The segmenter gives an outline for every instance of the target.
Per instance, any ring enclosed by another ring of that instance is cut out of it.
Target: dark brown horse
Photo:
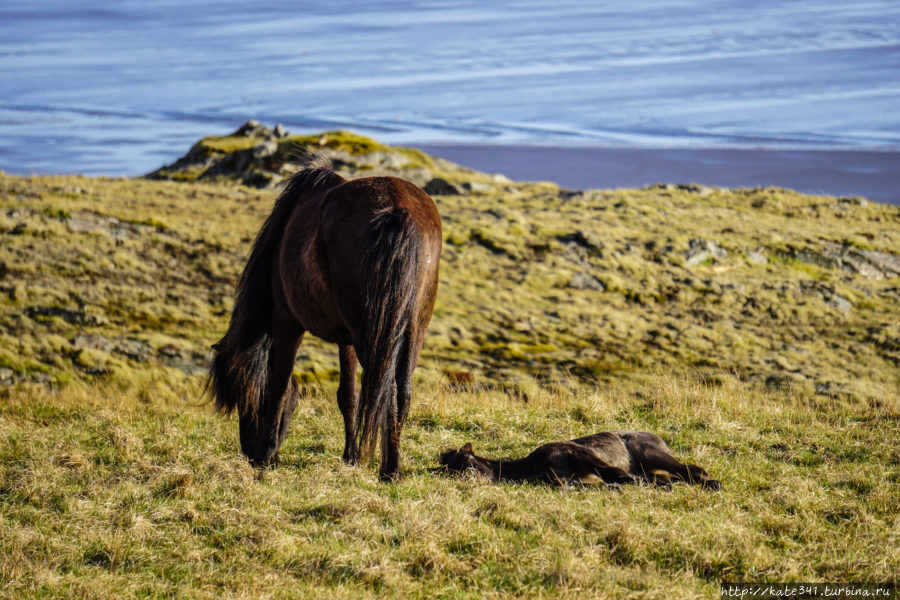
[[[457,450],[448,450],[441,455],[439,463],[451,471],[462,472],[470,469],[481,473],[494,481],[507,480],[537,481],[562,485],[572,482],[589,484],[603,482],[611,484],[635,483],[645,481],[667,487],[677,481],[701,485],[708,489],[719,490],[721,483],[710,478],[702,467],[682,463],[676,459],[667,445],[660,437],[652,433],[637,431],[613,431],[599,433],[569,441],[554,442],[542,445],[522,459],[495,460],[475,455],[472,444],[468,443]]]
[[[371,460],[379,433],[382,439],[380,477],[391,480],[399,475],[399,437],[410,406],[410,380],[435,303],[442,240],[440,215],[432,199],[415,185],[393,177],[375,177],[346,181],[334,172],[327,160],[302,150],[299,158],[304,168],[290,179],[256,238],[246,266],[238,282],[233,313],[227,333],[213,348],[216,354],[210,370],[208,388],[221,412],[238,411],[241,448],[255,466],[275,464],[298,399],[298,387],[292,372],[298,347],[305,332],[339,345],[340,379],[337,396],[345,427],[344,461]],[[357,365],[363,365],[361,397],[356,391]]]

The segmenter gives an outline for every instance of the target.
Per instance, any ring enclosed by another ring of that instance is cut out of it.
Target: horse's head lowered
[[[240,414],[239,419],[239,433],[242,452],[246,455],[254,466],[261,467],[278,465],[279,459],[278,451],[286,438],[288,432],[292,414],[298,403],[297,393],[287,394],[283,398],[281,406],[269,407],[256,413]]]
[[[287,435],[292,414],[298,403],[298,389],[295,379],[290,376],[286,392],[275,401],[276,396],[267,393],[268,377],[250,376],[261,372],[255,365],[267,363],[269,358],[268,336],[262,336],[259,342],[240,352],[229,347],[226,338],[211,347],[216,353],[210,373],[210,379],[207,385],[214,391],[218,399],[234,400],[231,404],[220,403],[218,408],[223,412],[237,411],[239,419],[239,433],[242,452],[248,457],[254,466],[263,467],[278,463],[278,451]],[[242,390],[235,390],[235,384],[241,386]]]

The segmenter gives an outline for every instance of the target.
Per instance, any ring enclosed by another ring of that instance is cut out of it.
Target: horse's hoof
[[[379,473],[379,477],[380,481],[388,483],[393,483],[399,480],[401,476],[399,472],[389,473],[385,473],[381,472],[383,473]]]
[[[703,482],[703,487],[708,490],[713,491],[720,491],[722,488],[722,483],[716,480],[709,479]]]

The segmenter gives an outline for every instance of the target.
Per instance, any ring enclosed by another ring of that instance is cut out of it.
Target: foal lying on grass
[[[677,481],[701,485],[710,490],[721,490],[721,482],[709,478],[705,469],[695,465],[686,465],[675,459],[665,442],[658,436],[649,432],[629,431],[613,431],[600,433],[568,441],[555,442],[542,445],[524,458],[496,460],[475,455],[471,443],[467,443],[458,450],[448,450],[441,455],[439,462],[451,471],[462,472],[472,468],[494,481],[507,480],[517,481],[526,480],[558,484],[579,483],[587,484],[604,482],[610,484],[638,483],[644,481],[667,487]]]

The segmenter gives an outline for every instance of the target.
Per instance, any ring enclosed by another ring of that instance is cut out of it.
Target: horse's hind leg
[[[398,357],[395,375],[397,390],[397,406],[399,423],[398,424],[401,431],[409,414],[411,399],[411,375],[416,365],[418,358],[418,352],[416,352],[416,341],[418,341],[418,347],[421,347],[421,340],[416,340],[414,335],[408,333],[404,340]]]
[[[337,401],[344,420],[345,436],[345,445],[343,460],[350,464],[355,464],[359,461],[360,455],[357,438],[359,423],[359,397],[357,389],[357,375],[358,361],[353,345],[341,345],[339,349],[340,379],[337,395]]]
[[[383,479],[395,479],[399,476],[400,466],[399,446],[402,430],[409,413],[411,401],[411,375],[417,361],[418,355],[415,351],[416,345],[415,340],[416,336],[408,332],[404,339],[396,361],[394,383],[390,392],[391,401],[386,408],[389,413],[389,417],[386,421],[386,429],[383,433],[382,440],[382,457],[381,474]]]
[[[399,478],[400,470],[400,456],[399,451],[401,426],[398,408],[398,398],[397,394],[398,388],[397,381],[392,381],[389,392],[389,401],[385,408],[388,417],[383,421],[384,427],[382,432],[381,461],[379,476],[383,481],[392,481]]]

